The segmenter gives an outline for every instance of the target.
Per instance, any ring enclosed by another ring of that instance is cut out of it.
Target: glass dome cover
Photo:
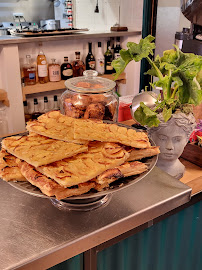
[[[94,94],[102,93],[106,93],[114,89],[116,85],[117,84],[113,81],[112,80],[100,77],[97,77],[98,73],[97,71],[91,70],[87,70],[83,72],[83,74],[84,76],[72,78],[65,81],[65,85],[67,89],[77,92],[82,93],[87,93],[91,94],[96,93]]]

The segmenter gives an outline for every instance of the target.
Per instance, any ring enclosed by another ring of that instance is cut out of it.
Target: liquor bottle
[[[72,62],[73,76],[74,77],[82,76],[83,75],[83,71],[85,71],[85,65],[83,61],[81,60],[80,59],[80,52],[75,52],[76,58],[76,60]]]
[[[120,50],[122,49],[120,45],[120,37],[117,37],[116,42],[116,47],[114,49],[114,59],[116,59],[120,57]]]
[[[110,43],[112,55],[113,60],[114,58],[114,39],[112,36],[110,39]]]
[[[56,59],[52,59],[51,58],[52,62],[53,63],[49,64],[49,80],[52,82],[57,82],[61,80],[61,78],[60,65],[56,63]]]
[[[48,113],[46,112],[50,111],[48,101],[48,97],[46,96],[44,96],[44,106],[43,113]]]
[[[73,77],[73,71],[72,66],[68,61],[68,57],[64,57],[64,62],[61,66],[61,76],[62,80],[66,80]]]
[[[104,55],[105,57],[105,74],[111,74],[115,71],[114,70],[111,64],[113,60],[113,56],[111,50],[110,41],[107,41],[107,50]]]
[[[38,106],[38,102],[37,98],[34,98],[34,110],[32,114],[32,120],[35,120],[36,119],[42,114],[39,110]]]
[[[93,54],[92,53],[92,43],[88,43],[88,47],[89,47],[88,53],[86,57],[86,70],[95,70],[95,58]]]
[[[36,84],[36,68],[34,64],[33,65],[31,57],[30,55],[26,55],[26,62],[24,66],[23,67],[24,81],[25,85],[32,85]]]
[[[32,119],[32,115],[29,113],[27,101],[23,101],[24,108],[25,122],[27,122],[31,120]]]
[[[38,75],[38,79],[39,83],[43,84],[48,82],[48,70],[46,58],[43,51],[41,50],[43,49],[41,49],[37,57],[37,61]]]
[[[60,110],[58,103],[57,95],[54,95],[54,102],[53,109],[52,110],[56,111]]]
[[[105,63],[104,58],[104,56],[102,51],[101,42],[98,42],[98,50],[96,56],[96,68],[97,72],[101,75],[104,74],[104,61]]]

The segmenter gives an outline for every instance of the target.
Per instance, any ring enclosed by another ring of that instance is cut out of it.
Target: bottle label
[[[106,66],[106,70],[111,70],[109,71],[113,70],[113,68],[111,64],[111,62],[107,62]]]
[[[114,53],[114,59],[116,59],[120,57],[120,53]]]
[[[95,61],[89,61],[88,64],[89,64],[89,68],[93,70],[95,69]]]
[[[46,60],[42,60],[41,63],[43,65],[47,64],[46,63]]]
[[[49,67],[49,75],[50,81],[59,81],[61,80],[60,71],[60,67],[58,66],[53,66],[55,65]]]
[[[35,80],[35,73],[29,73],[29,79],[31,80]]]
[[[48,72],[47,67],[46,65],[38,65],[38,77],[47,77],[48,76]]]
[[[96,61],[96,69],[99,74],[104,74],[104,58],[97,58]]]
[[[73,70],[71,69],[66,69],[68,70],[63,70],[62,74],[65,76],[69,77],[73,75]]]

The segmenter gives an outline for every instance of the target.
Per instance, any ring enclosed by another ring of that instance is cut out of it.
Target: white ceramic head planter
[[[156,165],[164,171],[178,179],[179,179],[183,176],[185,169],[184,165],[178,159],[182,153],[188,141],[190,136],[196,125],[195,117],[191,114],[187,115],[181,112],[173,114],[171,118],[165,123],[163,120],[162,115],[159,115],[159,119],[161,122],[159,126],[148,129],[149,136],[153,139],[157,146],[160,146],[160,152],[159,157]]]

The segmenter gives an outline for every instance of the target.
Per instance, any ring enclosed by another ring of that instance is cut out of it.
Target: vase
[[[166,122],[164,122],[162,114],[159,114],[158,116],[160,123],[158,127],[153,127],[148,129],[148,134],[158,147],[160,145],[160,152],[157,163],[157,167],[158,167],[169,174],[179,180],[184,175],[185,169],[184,165],[180,162],[179,158],[183,152],[184,148],[188,142],[190,136],[194,129],[196,125],[196,120],[192,113],[188,115],[181,112],[176,113],[172,114],[171,118]]]

